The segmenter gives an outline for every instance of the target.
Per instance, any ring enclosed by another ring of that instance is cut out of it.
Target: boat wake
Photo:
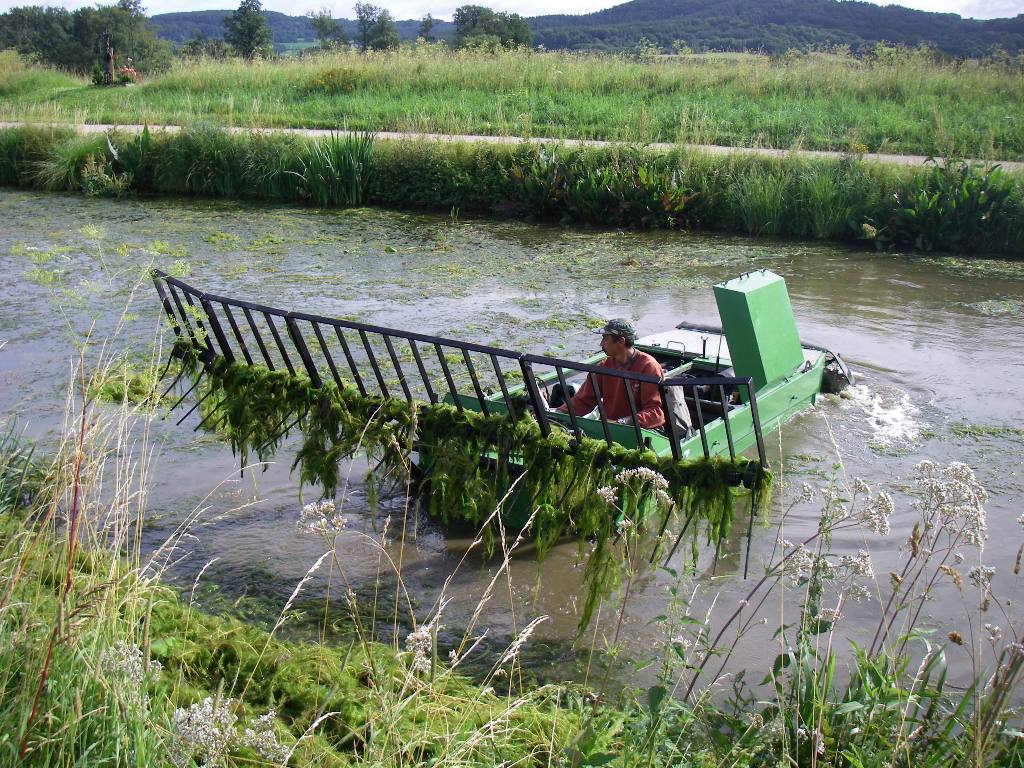
[[[856,410],[863,413],[866,425],[870,433],[869,442],[873,445],[884,448],[915,442],[921,437],[922,427],[916,418],[919,411],[906,392],[898,389],[876,390],[864,384],[855,384],[844,389],[839,401],[843,409]]]

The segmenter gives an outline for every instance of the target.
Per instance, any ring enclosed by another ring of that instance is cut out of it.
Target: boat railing
[[[543,388],[556,381],[567,392],[567,379],[589,378],[597,398],[597,415],[603,438],[610,446],[618,426],[603,409],[602,382],[624,387],[637,446],[644,445],[631,382],[647,383],[656,386],[664,404],[671,388],[694,403],[695,431],[700,433],[704,457],[712,456],[706,431],[710,420],[700,404],[710,400],[720,406],[730,457],[737,453],[729,412],[731,393],[739,389],[748,405],[760,464],[767,465],[754,388],[750,377],[679,377],[663,379],[574,361],[570,361],[360,322],[280,309],[202,291],[157,269],[151,273],[162,304],[177,338],[199,352],[204,372],[217,355],[228,361],[305,374],[316,387],[331,379],[340,387],[351,385],[363,395],[434,403],[449,402],[461,411],[471,403],[486,415],[503,414],[513,420],[530,411],[546,436],[561,418],[552,416]],[[666,419],[665,429],[674,459],[682,458],[680,444],[686,439],[671,418]],[[272,432],[283,436],[305,415],[295,413],[274,428]],[[581,416],[565,414],[576,440],[582,439]]]

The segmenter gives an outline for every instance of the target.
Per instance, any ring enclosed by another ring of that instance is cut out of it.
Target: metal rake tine
[[[219,409],[229,398],[225,397],[194,427],[193,431],[196,432],[205,424],[210,417],[216,414]],[[218,421],[218,427],[223,420],[222,419]]]
[[[668,524],[670,518],[675,508],[675,502],[673,501],[668,508],[659,530],[656,541],[649,560],[649,564],[653,564],[657,554],[659,544]]]
[[[257,455],[258,453],[286,434],[293,428],[307,415],[308,411],[305,411],[287,427],[272,438],[260,446],[256,450]]]
[[[210,389],[201,397],[197,401],[176,423],[176,426],[182,424],[184,420],[200,406],[215,390]]]
[[[754,491],[751,491],[751,506],[748,531],[744,567],[744,579],[746,579],[748,575],[750,553],[752,542],[752,532],[755,513],[755,495]]]
[[[200,383],[204,372],[200,372],[200,374],[196,381],[192,385],[171,407],[168,413],[173,412]]]
[[[692,512],[687,518],[682,529],[679,534],[671,550],[665,560],[664,565],[668,564],[675,553],[695,515]]]
[[[164,399],[183,377],[185,372],[184,368],[182,368],[174,379],[161,396],[160,399]],[[171,363],[169,362],[163,373],[158,377],[157,381],[162,380]]]

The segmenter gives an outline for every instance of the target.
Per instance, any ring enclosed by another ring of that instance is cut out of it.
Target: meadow
[[[992,160],[1024,159],[1024,83],[1017,68],[992,62],[941,62],[926,51],[889,50],[887,55],[865,60],[839,54],[770,56],[749,54],[659,57],[648,60],[557,52],[453,52],[439,45],[423,45],[387,54],[342,52],[252,63],[237,61],[178,62],[170,71],[145,77],[143,83],[125,88],[96,88],[81,78],[28,66],[9,52],[0,54],[0,120],[18,120],[156,125],[335,128],[364,130],[684,143],[970,157]]]

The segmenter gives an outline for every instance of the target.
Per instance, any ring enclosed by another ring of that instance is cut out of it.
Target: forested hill
[[[528,19],[536,42],[550,48],[617,50],[634,46],[644,37],[667,50],[676,40],[695,50],[761,50],[772,52],[846,44],[859,51],[881,41],[911,46],[923,43],[953,55],[976,56],[988,54],[996,45],[1012,53],[1024,51],[1024,13],[1015,18],[982,21],[891,6],[884,7],[865,2],[828,0],[634,0],[602,11],[579,16],[551,15]]]
[[[553,15],[528,18],[535,43],[553,49],[629,50],[645,38],[668,52],[676,41],[696,51],[714,50],[783,52],[793,48],[804,50],[846,44],[857,52],[881,42],[914,46],[924,43],[955,56],[982,56],[999,47],[1011,53],[1024,52],[1024,13],[1015,18],[979,21],[950,14],[939,14],[849,0],[635,0],[601,11],[579,16]],[[223,36],[223,20],[230,9],[158,14],[149,20],[158,36],[180,44],[198,31],[208,38]],[[311,43],[316,39],[309,18],[270,11],[265,13],[277,49],[296,43]],[[420,20],[396,21],[401,39],[415,39]],[[437,38],[450,38],[454,25],[438,20],[432,31]],[[351,40],[356,30],[354,20],[340,19],[342,27]]]
[[[232,10],[206,10],[202,11],[168,13],[155,15],[150,18],[150,25],[158,36],[177,44],[187,41],[197,31],[207,38],[224,37],[223,19],[231,14]],[[276,48],[294,43],[313,43],[316,39],[310,19],[305,16],[292,16],[272,11],[263,11],[272,35],[272,39]],[[420,19],[396,21],[400,39],[405,40],[415,40],[420,24]],[[450,34],[454,26],[449,22],[436,20],[432,31],[435,36],[444,37]],[[356,34],[356,24],[354,20],[338,19],[349,40]]]

